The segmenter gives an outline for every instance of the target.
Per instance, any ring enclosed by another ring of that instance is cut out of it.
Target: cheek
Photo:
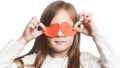
[[[56,45],[54,41],[55,41],[55,38],[48,38],[50,48],[55,46]]]
[[[53,40],[53,38],[48,38],[49,44],[50,46],[52,44]]]
[[[70,36],[72,37],[68,37],[66,38],[67,44],[67,45],[71,46],[73,42],[74,38],[75,37]]]

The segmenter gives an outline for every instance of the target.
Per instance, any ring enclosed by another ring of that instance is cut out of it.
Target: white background
[[[21,36],[24,29],[27,24],[32,17],[33,16],[37,16],[39,18],[44,9],[49,3],[53,1],[54,0],[0,0],[0,49],[4,47],[10,39],[14,39],[16,40]],[[119,29],[120,29],[120,11],[119,4],[120,4],[119,0],[64,0],[71,3],[75,6],[75,7],[78,12],[82,12],[84,11],[91,12],[93,15],[94,22],[99,29],[108,37],[109,42],[113,44],[112,48],[116,53],[117,54],[120,56],[120,52],[119,54],[120,48],[120,42],[119,44],[120,33]],[[93,41],[92,41],[90,37],[85,37],[87,36],[82,35],[81,44],[81,51],[84,51],[89,52],[97,56],[99,56],[99,55]],[[34,40],[33,40],[28,44],[27,45],[25,49],[21,54],[27,53],[31,48],[33,44]]]

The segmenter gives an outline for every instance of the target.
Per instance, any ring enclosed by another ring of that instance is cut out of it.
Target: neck
[[[58,52],[52,51],[51,54],[52,57],[57,58],[62,58],[67,56],[67,51],[63,52]]]

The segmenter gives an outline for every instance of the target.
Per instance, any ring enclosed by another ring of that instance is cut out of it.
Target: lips
[[[65,43],[65,41],[55,41],[56,44],[61,44]]]

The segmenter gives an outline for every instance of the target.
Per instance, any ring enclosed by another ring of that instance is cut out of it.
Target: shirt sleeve
[[[12,64],[13,66],[12,65],[13,68],[15,64],[14,63],[14,59],[18,57],[20,53],[24,48],[25,46],[12,39],[7,43],[7,45],[0,50],[0,68],[10,68]]]
[[[97,68],[98,65],[100,65],[100,68],[119,68],[118,65],[119,67],[119,62],[117,56],[113,51],[112,46],[114,46],[110,44],[107,39],[104,35],[99,33],[100,34],[98,34],[92,39],[94,40],[100,54],[100,60],[99,58],[95,65],[95,68]]]

